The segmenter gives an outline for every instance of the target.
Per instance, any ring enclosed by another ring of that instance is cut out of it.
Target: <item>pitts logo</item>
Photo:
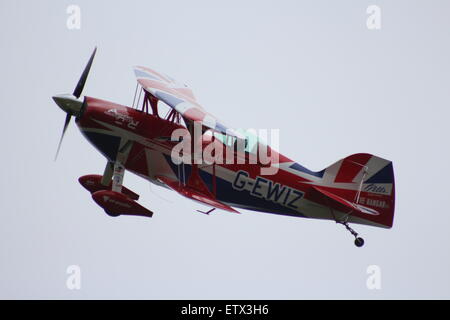
[[[250,190],[250,195],[270,201],[274,202],[293,209],[298,209],[298,202],[303,197],[303,193],[299,191],[264,178],[257,176],[255,180],[249,178],[249,174],[244,171],[238,171],[232,185],[233,188],[240,191],[248,189],[247,185]]]
[[[387,193],[386,187],[378,185],[371,183],[373,184],[367,184],[369,185],[365,186],[363,191],[367,192],[378,193]]]
[[[104,112],[104,113],[115,118],[115,123],[120,125],[125,124],[127,124],[127,127],[131,129],[135,130],[137,126],[139,123],[139,121],[135,121],[132,117],[125,114],[122,114],[117,111],[117,109],[110,109]]]

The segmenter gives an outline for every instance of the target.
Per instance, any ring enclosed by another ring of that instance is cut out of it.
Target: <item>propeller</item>
[[[62,134],[60,139],[54,161],[57,159],[64,136],[70,122],[72,116],[79,116],[84,101],[80,98],[96,53],[97,49],[96,47],[91,55],[89,60],[72,94],[68,94],[56,95],[52,97],[55,102],[61,109],[67,113],[65,120],[63,129]]]
[[[77,98],[79,98],[80,97],[84,87],[86,81],[92,64],[97,50],[96,46],[95,48],[78,82],[73,93],[73,95]]]
[[[55,155],[54,161],[56,161],[58,156],[59,152],[63,139],[64,136],[71,119],[71,115],[68,113],[66,116],[64,125],[61,137],[60,138],[56,154]]]

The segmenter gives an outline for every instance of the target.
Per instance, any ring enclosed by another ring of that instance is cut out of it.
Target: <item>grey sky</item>
[[[2,138],[0,222],[0,298],[97,298],[202,299],[403,298],[450,298],[450,225],[448,189],[450,154],[446,141],[449,135],[450,72],[449,1],[245,1],[84,1],[0,1],[1,127]],[[72,92],[94,46],[99,50],[83,94],[131,105],[135,86],[131,65],[150,66],[190,85],[202,106],[233,127],[280,128],[280,151],[310,169],[319,170],[352,153],[368,152],[394,161],[397,194],[394,226],[391,230],[354,226],[367,241],[363,249],[354,247],[351,235],[341,226],[332,223],[244,211],[241,216],[219,211],[207,217],[194,211],[203,207],[174,193],[152,185],[129,173],[125,177],[125,185],[141,195],[141,203],[155,212],[153,219],[133,217],[108,218],[76,180],[80,175],[102,172],[105,161],[81,135],[73,122],[69,128],[57,162],[53,161],[65,114],[50,100],[53,94]],[[66,267],[75,264],[82,268],[82,289],[73,291],[66,289]],[[366,8],[373,3],[381,7],[382,30],[368,31]],[[382,290],[367,290],[367,266],[379,265],[382,273]],[[68,30],[66,9],[71,3],[81,6],[81,30]]]

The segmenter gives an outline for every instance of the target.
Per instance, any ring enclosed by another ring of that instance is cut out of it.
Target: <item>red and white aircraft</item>
[[[79,182],[92,194],[93,200],[111,216],[126,215],[152,216],[152,212],[136,202],[140,196],[122,185],[125,169],[153,183],[173,190],[186,197],[212,207],[206,214],[216,209],[237,213],[237,208],[298,217],[332,220],[345,226],[355,236],[355,245],[359,247],[365,243],[348,224],[353,223],[389,228],[393,225],[395,194],[393,167],[392,162],[370,154],[362,153],[351,155],[318,172],[311,171],[267,146],[248,132],[231,130],[198,104],[191,90],[166,75],[144,67],[135,67],[134,71],[140,88],[136,106],[130,107],[99,99],[81,95],[85,83],[96,52],[95,48],[73,94],[55,95],[52,100],[67,114],[57,154],[72,115],[84,136],[108,160],[103,175],[87,175],[79,178]],[[174,158],[173,149],[183,141],[187,141],[194,147],[187,157]],[[216,161],[202,162],[194,161],[209,148]],[[266,150],[271,159],[269,163],[263,161],[258,152],[262,149]],[[190,133],[183,139],[172,139],[176,130]],[[160,114],[162,102],[171,108],[165,118]],[[194,134],[196,124],[201,130],[199,136]]]

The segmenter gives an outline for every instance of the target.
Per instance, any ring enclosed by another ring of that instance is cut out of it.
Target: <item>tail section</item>
[[[362,153],[349,156],[337,162],[325,169],[323,177],[323,186],[328,191],[344,199],[357,208],[349,216],[349,222],[373,225],[388,228],[392,227],[394,218],[395,200],[395,183],[394,178],[393,165],[391,161],[369,154]]]

